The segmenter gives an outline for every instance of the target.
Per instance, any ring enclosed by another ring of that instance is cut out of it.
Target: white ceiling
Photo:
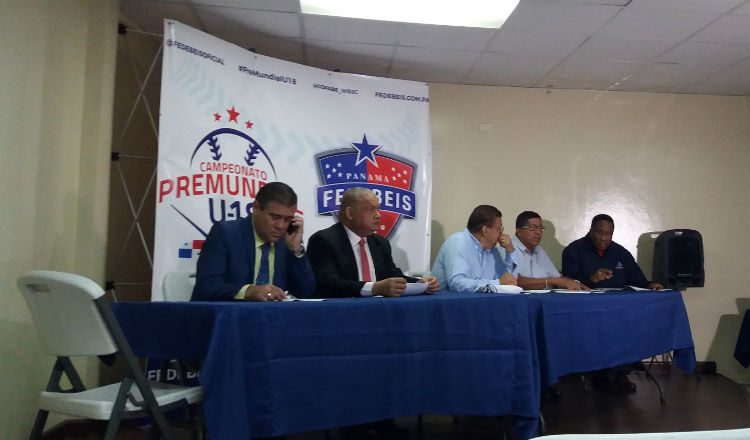
[[[164,18],[171,18],[261,54],[330,70],[429,82],[526,87],[659,92],[724,95],[750,95],[750,0],[522,0],[500,30],[401,23],[300,14],[299,0],[121,0],[121,14],[133,29],[162,34]]]

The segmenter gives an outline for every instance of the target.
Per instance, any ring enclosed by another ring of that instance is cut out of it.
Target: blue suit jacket
[[[239,220],[214,223],[202,247],[197,264],[196,283],[191,299],[193,301],[209,301],[232,300],[243,286],[254,282],[255,246],[251,216]],[[299,298],[309,298],[315,289],[315,279],[307,255],[298,258],[287,248],[283,239],[276,243],[273,284]]]

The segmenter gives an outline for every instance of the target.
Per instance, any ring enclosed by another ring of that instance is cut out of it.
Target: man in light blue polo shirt
[[[517,276],[518,285],[527,290],[549,289],[554,288],[577,290],[590,290],[587,286],[571,278],[561,276],[546,252],[539,245],[545,228],[542,224],[541,216],[537,213],[532,211],[524,211],[517,216],[516,223],[516,233],[512,240],[514,251],[510,255],[513,262],[512,273]]]
[[[431,273],[439,282],[441,290],[461,292],[486,291],[494,291],[492,286],[517,284],[506,265],[512,262],[509,256],[505,261],[501,258],[497,245],[503,246],[508,253],[513,253],[513,248],[510,237],[503,233],[502,213],[492,205],[480,205],[475,208],[470,216],[465,230],[454,233],[443,243],[433,266]]]

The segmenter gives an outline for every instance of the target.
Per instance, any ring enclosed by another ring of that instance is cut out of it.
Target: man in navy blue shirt
[[[632,286],[657,290],[663,287],[658,283],[648,282],[646,278],[629,251],[617,243],[612,241],[614,226],[613,219],[607,214],[598,214],[592,219],[590,231],[587,235],[569,244],[564,250],[562,256],[562,275],[581,281],[592,288],[622,288],[626,286]]]
[[[612,240],[614,229],[614,221],[608,214],[598,214],[592,220],[589,234],[569,244],[564,250],[562,256],[562,274],[577,280],[582,280],[593,289],[598,288],[622,288],[626,286],[633,286],[657,290],[663,287],[658,283],[648,282],[646,278],[629,251]],[[633,369],[637,364],[631,364],[595,371],[591,378],[594,386],[598,389],[609,392],[617,392],[632,393],[636,391],[636,385],[627,379],[627,373]]]

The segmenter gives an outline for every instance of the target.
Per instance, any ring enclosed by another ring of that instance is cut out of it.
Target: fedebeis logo
[[[322,185],[317,188],[316,196],[318,214],[327,215],[336,214],[339,208],[341,197],[346,190],[353,187],[364,187],[373,191],[380,199],[381,220],[379,234],[387,238],[396,228],[402,215],[414,219],[416,210],[416,199],[413,190],[414,174],[416,170],[416,164],[403,158],[384,152],[382,145],[370,144],[365,134],[360,142],[353,142],[350,147],[330,150],[317,154],[315,158]]]

